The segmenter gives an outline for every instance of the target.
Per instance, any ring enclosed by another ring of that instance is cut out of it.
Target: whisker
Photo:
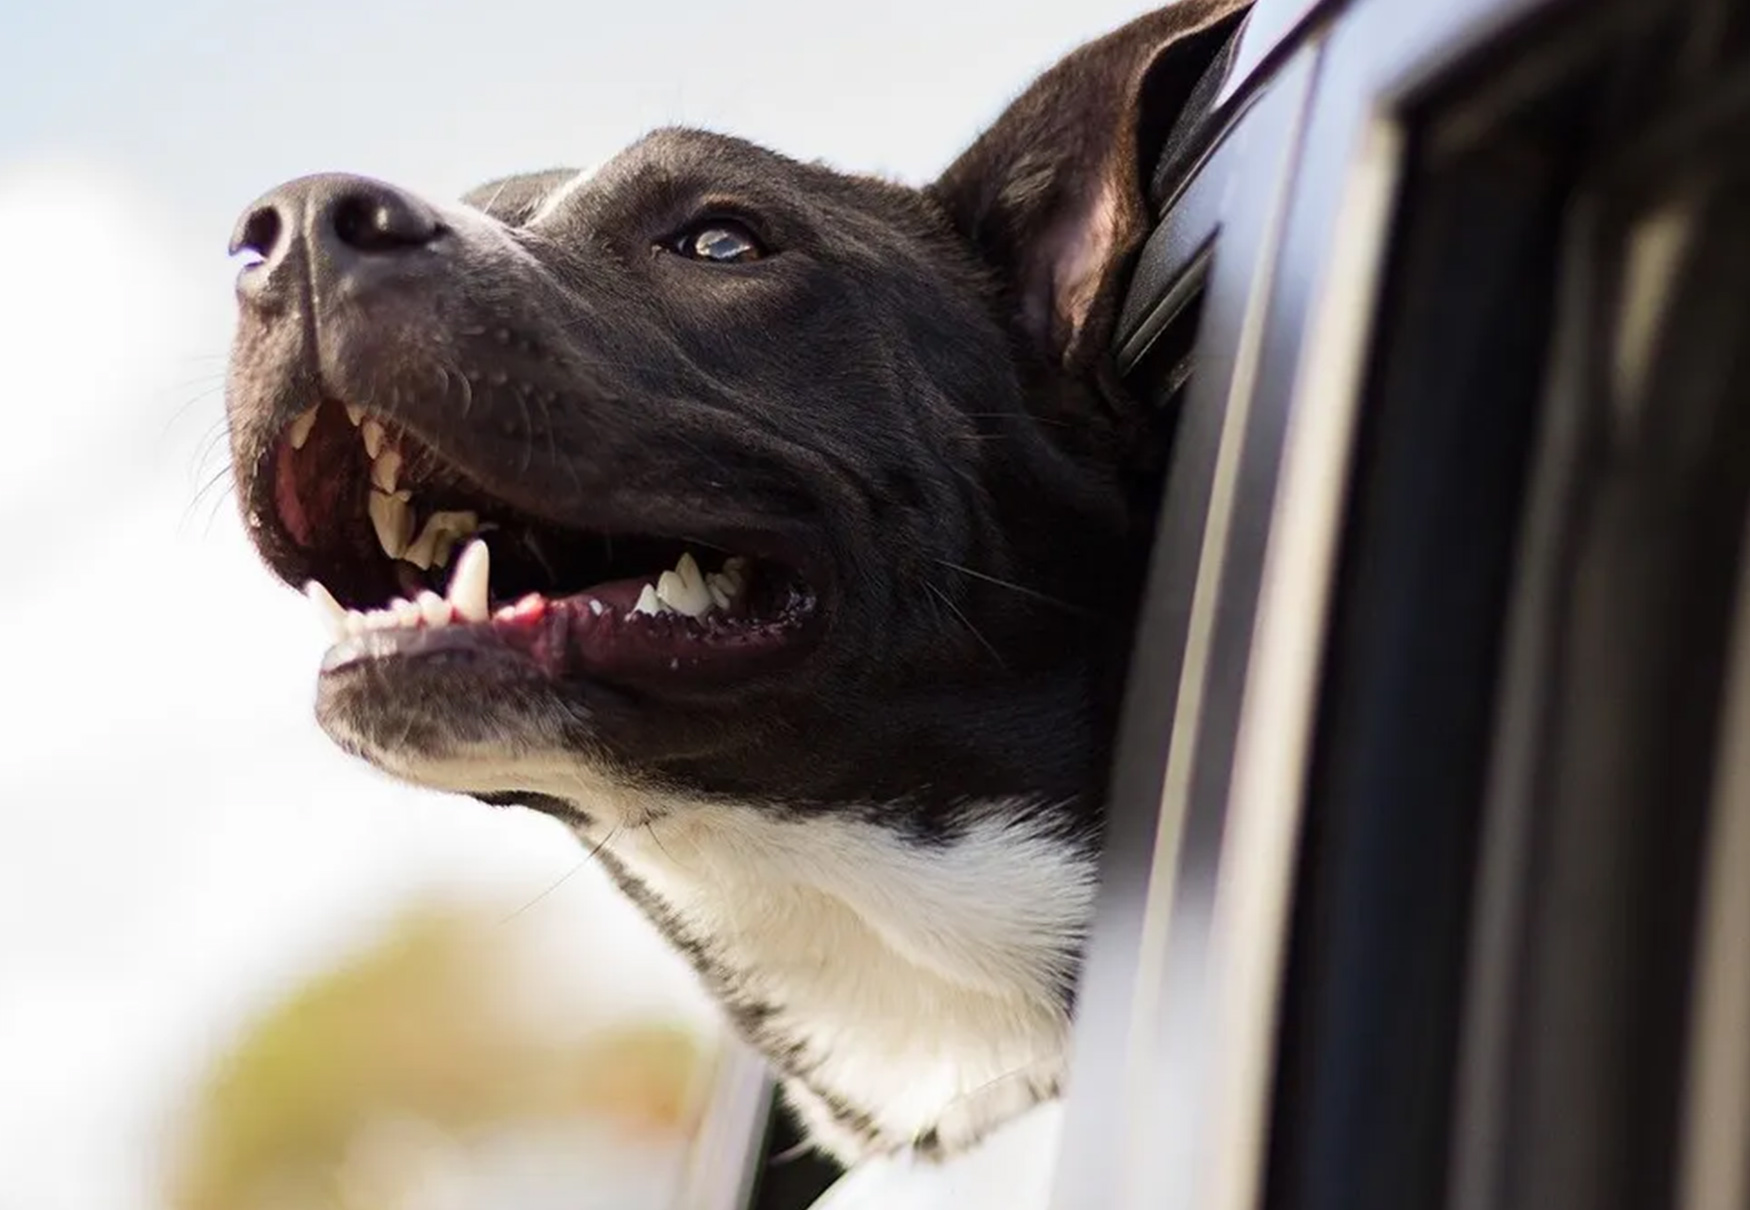
[[[178,530],[185,533],[195,512],[205,501],[205,497],[216,488],[222,489],[212,498],[202,532],[204,536],[209,534],[218,512],[235,486],[231,478],[232,469],[228,463],[223,466],[195,491],[188,501],[178,522]]]
[[[949,597],[933,584],[926,581],[923,586],[950,610],[989,653],[995,661],[1006,673],[1010,669],[999,652]]]
[[[1023,421],[1065,428],[1075,427],[1071,422],[1054,418],[1028,415],[1024,413],[992,412],[975,412],[973,413],[960,413],[964,417],[970,419],[990,419]]]
[[[580,871],[592,862],[612,839],[619,834],[620,829],[617,824],[603,839],[590,849],[588,853],[561,877],[529,901],[500,920],[499,925],[508,924],[522,915],[554,893]]]
[[[182,420],[192,408],[223,392],[226,384],[221,376],[219,381],[209,383],[180,405],[165,419],[164,426],[166,432]],[[195,386],[200,384],[191,382],[178,385],[179,390]]]
[[[511,178],[507,177],[500,181],[492,196],[487,201],[485,205],[479,208],[484,213],[490,214],[492,208],[499,200],[510,182]]]
[[[665,846],[657,833],[655,825],[664,816],[658,815],[646,819],[643,825],[644,829],[667,859],[679,869],[686,870],[686,866],[673,857],[672,853]]]
[[[1049,605],[1075,615],[1090,617],[1097,616],[1096,611],[1064,601],[1033,589],[969,568],[949,560],[933,558],[932,561],[950,569]]]
[[[990,1090],[1008,1081],[1028,1075],[1028,1067],[1022,1066],[1003,1073],[973,1088],[958,1094],[948,1102],[940,1116],[945,1116],[950,1111],[961,1104]]]

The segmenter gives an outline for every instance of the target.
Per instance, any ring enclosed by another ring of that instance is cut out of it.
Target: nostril
[[[247,214],[234,232],[229,247],[229,254],[234,256],[246,251],[253,253],[256,261],[269,259],[280,240],[284,224],[277,208],[271,205],[264,205]]]
[[[343,194],[331,203],[328,215],[334,235],[343,245],[362,252],[388,252],[423,246],[433,240],[439,232],[439,226],[424,209],[397,195],[360,191]]]

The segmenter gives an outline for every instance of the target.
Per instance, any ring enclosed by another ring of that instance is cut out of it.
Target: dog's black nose
[[[434,210],[404,190],[371,179],[347,175],[327,174],[296,179],[266,194],[245,210],[232,233],[230,253],[252,252],[260,259],[246,269],[238,283],[245,300],[268,289],[279,275],[275,271],[300,246],[306,250],[314,280],[367,273],[374,263],[427,247],[445,231]]]

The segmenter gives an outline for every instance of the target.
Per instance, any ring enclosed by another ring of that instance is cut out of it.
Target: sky
[[[1057,55],[1140,12],[1122,1],[926,3],[589,4],[575,0],[300,0],[295,4],[170,0],[59,0],[10,6],[0,25],[0,357],[10,398],[0,457],[0,503],[10,516],[0,574],[0,1042],[0,1210],[156,1210],[150,1190],[163,1124],[217,1046],[280,990],[359,943],[411,897],[438,891],[523,907],[556,934],[555,961],[612,962],[629,1008],[707,1014],[689,975],[550,820],[396,786],[330,748],[309,717],[321,632],[303,600],[267,577],[244,542],[223,474],[222,380],[235,268],[223,252],[234,217],[281,180],[322,169],[364,172],[440,198],[509,171],[596,164],[651,127],[683,122],[749,137],[799,157],[924,183]]]

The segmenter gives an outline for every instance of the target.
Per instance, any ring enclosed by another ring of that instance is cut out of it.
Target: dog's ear
[[[573,181],[578,175],[578,170],[566,168],[533,172],[498,178],[472,189],[461,198],[462,202],[510,225],[519,225],[527,221],[549,197]]]
[[[1088,366],[1109,344],[1123,281],[1148,228],[1143,157],[1157,147],[1209,61],[1215,40],[1250,4],[1250,0],[1182,0],[1078,49],[1036,80],[930,189],[1006,288],[1012,319],[1043,355],[1073,370]]]

